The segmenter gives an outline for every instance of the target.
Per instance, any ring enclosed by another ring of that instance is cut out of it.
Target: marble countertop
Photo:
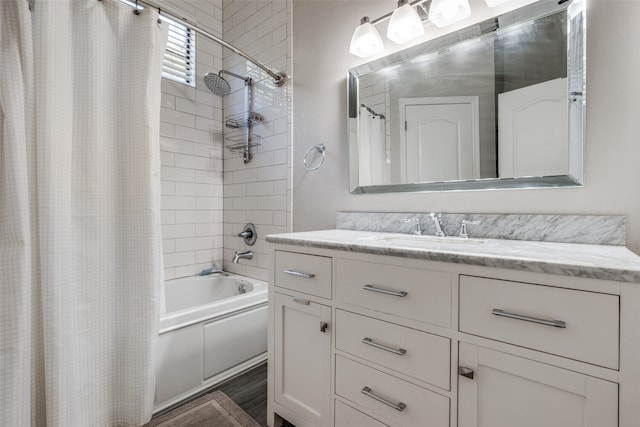
[[[459,238],[436,238],[432,236],[416,236],[392,233],[345,230],[339,229],[267,235],[266,240],[271,243],[295,245],[299,246],[403,257],[408,258],[483,266],[618,281],[640,283],[640,257],[623,246],[488,239],[472,239],[468,242],[457,243]]]

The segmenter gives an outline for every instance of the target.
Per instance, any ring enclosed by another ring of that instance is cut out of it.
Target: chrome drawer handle
[[[304,305],[310,305],[310,301],[305,299],[294,297],[293,298],[293,302]]]
[[[362,344],[363,343],[376,348],[395,354],[399,355],[403,355],[407,352],[406,350],[401,348],[397,349],[391,348],[381,344],[375,342],[370,338],[366,337],[361,340]]]
[[[547,320],[514,313],[507,312],[503,310],[499,309],[492,309],[492,314],[498,316],[520,320],[544,325],[559,328],[566,328],[566,322],[559,320]]]
[[[298,277],[307,278],[314,278],[315,276],[315,274],[311,273],[306,273],[293,270],[284,270],[284,273],[290,275]]]
[[[398,411],[402,411],[406,408],[406,404],[402,402],[396,403],[398,404],[388,401],[388,400],[377,395],[372,392],[371,388],[365,386],[361,391],[361,393],[378,401]]]
[[[389,295],[400,297],[404,297],[408,295],[408,292],[404,291],[393,291],[379,288],[375,287],[374,286],[369,284],[365,284],[362,288],[364,290],[376,292]]]

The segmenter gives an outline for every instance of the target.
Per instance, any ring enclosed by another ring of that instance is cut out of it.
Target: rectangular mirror
[[[348,119],[351,192],[356,193],[496,189],[580,186],[583,181],[583,147],[585,100],[585,70],[584,7],[582,1],[541,1],[351,69],[348,74]]]

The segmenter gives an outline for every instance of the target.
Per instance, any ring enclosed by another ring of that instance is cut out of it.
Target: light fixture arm
[[[409,2],[406,0],[401,0],[398,2],[398,6],[400,6],[401,1],[403,4],[408,2],[409,5],[413,7],[416,6],[427,3],[431,3],[432,0],[415,0],[411,2]],[[381,22],[383,22],[391,18],[393,11],[390,12],[374,20],[369,20],[369,22],[373,25],[375,25]],[[367,19],[369,19],[368,16]]]

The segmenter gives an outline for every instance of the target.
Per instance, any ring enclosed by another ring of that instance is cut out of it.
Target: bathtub
[[[209,276],[180,278],[165,282],[165,298],[166,312],[161,316],[159,336],[157,343],[156,382],[154,412],[158,412],[265,361],[267,348],[267,283],[242,276],[214,274]]]

